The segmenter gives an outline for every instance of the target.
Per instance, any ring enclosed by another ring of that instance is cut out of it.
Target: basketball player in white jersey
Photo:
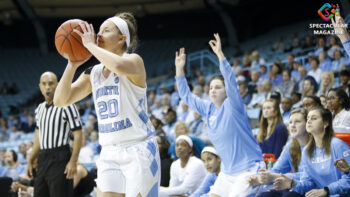
[[[135,48],[137,40],[136,27],[136,21],[131,13],[121,13],[103,22],[97,35],[97,43],[95,43],[95,33],[92,25],[85,22],[80,25],[83,32],[76,31],[82,38],[84,45],[101,63],[87,70],[73,83],[72,82],[76,69],[85,62],[74,62],[69,61],[55,93],[54,102],[56,106],[66,106],[82,99],[92,93],[97,114],[100,140],[99,141],[102,146],[100,157],[97,163],[98,173],[97,177],[98,197],[139,197],[158,196],[160,173],[159,153],[156,140],[153,136],[154,128],[146,113],[146,74],[142,58],[136,54],[127,54],[126,51]]]

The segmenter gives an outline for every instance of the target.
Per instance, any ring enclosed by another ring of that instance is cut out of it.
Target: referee
[[[53,105],[53,100],[54,94],[57,84],[57,78],[55,74],[51,72],[44,72],[41,76],[39,86],[42,94],[45,98],[45,101],[38,106],[35,111],[36,125],[37,125],[34,140],[34,145],[32,154],[28,162],[27,170],[27,174],[29,177],[33,177],[33,162],[38,156],[38,171],[37,171],[34,183],[34,197],[73,197],[73,176],[76,172],[77,161],[81,145],[81,123],[78,111],[74,104],[66,107],[60,108]],[[68,141],[69,137],[72,132],[74,136],[73,150],[71,153]]]

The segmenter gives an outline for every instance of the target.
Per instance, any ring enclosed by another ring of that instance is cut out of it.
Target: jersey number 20
[[[103,101],[98,102],[99,114],[101,119],[112,118],[117,116],[118,114],[118,101],[116,99],[113,99],[109,100],[107,102]]]

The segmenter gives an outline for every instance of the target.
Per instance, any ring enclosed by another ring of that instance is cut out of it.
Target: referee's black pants
[[[67,179],[65,173],[64,175],[65,168],[71,156],[71,153],[68,145],[62,147],[45,150],[40,150],[38,158],[38,168],[37,175],[34,182],[34,197],[73,197],[73,179]]]

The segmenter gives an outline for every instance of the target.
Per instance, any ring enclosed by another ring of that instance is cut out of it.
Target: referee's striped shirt
[[[68,144],[68,140],[70,135],[72,131],[79,130],[82,128],[79,114],[77,109],[75,105],[73,104],[69,106],[61,108],[57,107],[52,104],[51,105],[47,105],[46,101],[38,105],[35,111],[35,116],[37,128],[39,131],[39,137],[40,149],[42,150],[56,148],[63,146]]]

